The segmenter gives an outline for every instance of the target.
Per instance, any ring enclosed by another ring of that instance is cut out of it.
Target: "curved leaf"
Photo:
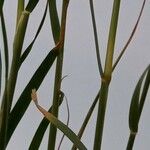
[[[141,76],[135,88],[131,101],[129,113],[129,127],[131,131],[136,133],[138,129],[138,125],[140,113],[139,109],[140,107],[140,99],[141,87],[144,79],[147,72],[148,71],[150,70],[150,64],[145,70]]]
[[[30,103],[30,92],[33,87],[37,89],[38,89],[45,77],[52,65],[54,61],[58,54],[58,52],[56,48],[54,48],[54,49],[50,51],[44,60],[36,71],[27,85],[19,98],[16,104],[12,110],[10,114],[8,126],[7,139],[7,144],[10,139],[10,138],[19,122],[24,114]]]
[[[49,121],[44,117],[41,122],[37,130],[36,131],[36,132],[33,138],[29,147],[29,150],[32,150],[39,149],[39,147],[41,143],[45,132],[49,124]],[[62,94],[59,100],[59,106],[60,106],[63,100],[63,96],[64,97]],[[48,111],[49,112],[51,112],[52,108],[52,105]]]
[[[147,74],[144,85],[143,84],[143,88],[140,100],[140,103],[139,106],[140,104],[139,109],[139,120],[143,109],[143,108],[145,101],[148,91],[150,84],[150,65],[148,68]]]
[[[34,43],[38,36],[41,30],[45,20],[47,11],[48,4],[47,2],[46,6],[42,19],[36,34],[33,40],[26,49],[22,55],[20,59],[20,66],[26,58],[30,52],[32,48]]]
[[[32,94],[31,95],[32,99],[34,102],[36,106],[43,115],[54,125],[66,135],[76,146],[78,148],[80,149],[78,150],[87,150],[83,143],[82,143],[78,137],[69,127],[59,120],[51,113],[48,112],[38,104],[36,92],[35,90],[32,90]]]

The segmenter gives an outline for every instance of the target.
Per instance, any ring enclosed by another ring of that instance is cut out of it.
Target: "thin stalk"
[[[107,100],[108,92],[109,88],[109,84],[107,84],[104,82],[102,82],[99,99],[98,113],[97,118],[96,130],[95,133],[94,146],[93,150],[97,150],[101,149],[102,138],[103,134],[104,121],[106,108]]]
[[[2,101],[1,112],[2,110],[2,119],[0,123],[0,148],[1,150],[5,149],[6,143],[7,128],[9,115],[11,108],[14,92],[17,78],[18,72],[19,62],[23,43],[26,29],[29,16],[29,12],[25,11],[24,11],[19,21],[17,29],[14,40],[13,47],[13,55],[11,67],[9,77],[7,84],[5,88],[4,95]]]
[[[17,30],[17,26],[22,13],[24,9],[24,0],[18,0],[17,16],[16,25],[16,28]]]
[[[61,94],[62,92],[62,97],[64,97],[66,102],[67,112],[67,120],[66,124],[68,127],[69,123],[70,117],[70,112],[69,107],[68,100],[64,93],[62,91]],[[62,144],[63,140],[65,136],[65,134],[63,134],[63,135],[58,146],[58,150],[60,150],[60,148]]]
[[[56,71],[55,75],[54,92],[53,101],[52,114],[56,117],[58,117],[58,113],[59,109],[58,101],[60,92],[61,84],[62,75],[63,59],[63,55],[64,51],[63,51],[65,36],[66,24],[67,10],[69,2],[69,0],[64,0],[62,6],[62,13],[61,24],[60,33],[59,42],[61,46],[59,56],[58,54],[56,65]],[[48,145],[48,149],[50,150],[54,150],[55,148],[56,136],[57,132],[57,128],[52,124],[50,124],[50,129]]]
[[[92,21],[94,33],[95,42],[96,52],[97,59],[98,67],[101,77],[103,76],[103,71],[101,61],[99,49],[99,45],[98,40],[97,30],[95,18],[94,8],[93,4],[93,0],[89,0],[90,4],[90,8],[92,19]]]
[[[1,96],[1,92],[2,82],[2,64],[1,51],[0,52],[0,94]],[[1,112],[0,115],[1,117]],[[0,120],[0,122],[1,122],[1,121]]]
[[[142,6],[142,7],[137,20],[135,25],[129,38],[125,45],[121,51],[121,52],[115,62],[113,66],[112,72],[113,70],[114,72],[114,70],[121,59],[127,48],[132,40],[134,35],[136,31],[141,18],[144,8],[146,0],[144,0]]]
[[[8,78],[9,63],[9,59],[8,46],[6,29],[4,15],[3,14],[3,10],[1,14],[1,19],[2,31],[3,37],[4,47],[5,61],[5,86]]]
[[[99,99],[99,92],[101,91],[99,91],[94,100],[85,118],[83,122],[79,132],[78,131],[78,136],[80,140],[82,136],[89,121],[95,107]],[[76,150],[77,148],[75,145],[75,143],[71,149],[72,150]]]
[[[127,146],[126,150],[132,150],[135,139],[136,135],[136,133],[134,133],[130,132],[130,134]]]
[[[111,81],[112,71],[112,64],[113,60],[114,50],[116,35],[118,20],[120,5],[120,1],[122,0],[114,0],[112,14],[110,28],[108,42],[107,46],[107,50],[105,64],[104,74],[102,78],[101,88],[100,93],[99,100],[99,104],[97,118],[96,128],[95,135],[94,146],[94,150],[98,150],[101,149],[102,138],[103,134],[104,123],[105,115],[107,100],[108,93],[110,81]]]

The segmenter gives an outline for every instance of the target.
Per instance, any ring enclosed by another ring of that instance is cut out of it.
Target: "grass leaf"
[[[29,0],[28,5],[27,3],[26,9],[27,11],[32,12],[36,6],[39,1],[40,0]]]
[[[10,114],[8,126],[7,139],[7,144],[16,127],[23,116],[30,103],[30,92],[32,88],[34,88],[38,89],[45,77],[52,65],[54,61],[58,54],[58,52],[56,48],[54,48],[54,49],[50,51],[44,60],[36,71],[27,85],[19,98],[16,104],[12,110]]]
[[[51,24],[52,32],[55,43],[55,44],[59,41],[60,29],[60,25],[58,16],[56,4],[56,0],[50,0],[48,1],[49,3],[49,9]]]
[[[5,0],[0,0],[0,17],[2,12],[4,1]]]
[[[46,16],[48,4],[47,2],[45,9],[41,22],[35,36],[33,40],[26,49],[22,55],[20,59],[20,66],[26,58],[30,52],[32,48],[34,43],[35,43],[35,41],[37,38],[43,26]]]
[[[44,117],[40,123],[40,124],[36,131],[29,147],[29,150],[32,150],[39,149],[39,147],[41,143],[45,132],[50,122]],[[60,97],[59,102],[59,107],[63,101],[63,97]],[[49,112],[53,111],[52,110],[52,105],[48,111]]]
[[[34,90],[32,90],[32,94],[31,95],[32,99],[39,110],[48,120],[60,130],[76,145],[76,147],[80,149],[81,150],[86,150],[86,148],[83,143],[79,140],[78,136],[66,125],[55,117],[53,114],[48,112],[38,104],[36,93],[36,91]]]
[[[136,133],[138,130],[138,126],[140,111],[139,113],[140,103],[140,99],[141,87],[145,76],[147,72],[150,68],[150,66],[148,66],[143,73],[140,78],[135,88],[131,101],[129,113],[129,127],[131,131]],[[143,103],[143,98],[142,101]]]
[[[9,62],[9,56],[8,47],[8,43],[6,29],[5,21],[3,13],[3,12],[2,10],[1,17],[1,23],[2,31],[3,39],[4,49],[4,53],[5,57],[4,55],[5,59],[5,81],[6,79],[5,83],[6,83],[8,76]]]

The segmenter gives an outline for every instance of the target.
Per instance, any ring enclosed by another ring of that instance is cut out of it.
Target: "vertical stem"
[[[17,14],[16,27],[17,28],[18,23],[22,13],[24,9],[24,0],[18,0],[18,3]]]
[[[14,92],[17,78],[18,72],[18,68],[20,61],[20,57],[23,43],[26,29],[29,16],[29,12],[25,12],[27,11],[23,12],[21,17],[20,18],[16,32],[13,45],[13,55],[11,67],[9,77],[7,84],[5,88],[4,95],[2,101],[1,111],[1,115],[0,130],[0,148],[1,150],[5,149],[6,143],[7,128],[9,115],[11,108]]]
[[[120,6],[120,1],[122,0],[114,0],[112,15],[110,28],[109,33],[109,35],[107,47],[107,51],[105,64],[105,68],[104,73],[105,75],[108,79],[109,80],[111,79],[112,69],[113,58],[114,52],[115,41],[116,37],[116,33],[118,21],[119,12]]]
[[[133,146],[135,140],[136,134],[134,134],[130,133],[130,134],[127,146],[126,150],[132,150]]]
[[[111,80],[112,72],[112,66],[113,60],[114,50],[116,35],[118,20],[119,13],[120,3],[121,0],[114,0],[112,14],[110,27],[109,34],[108,42],[107,46],[107,50],[105,63],[104,74],[102,78],[101,89],[100,91],[99,104],[97,118],[96,128],[95,135],[94,146],[94,150],[100,150],[101,148],[102,139],[103,133],[104,124],[105,114],[106,109],[107,101],[109,86]]]
[[[62,72],[63,62],[63,57],[64,49],[63,51],[65,37],[66,21],[67,14],[67,10],[69,2],[68,0],[63,0],[62,9],[62,11],[61,26],[60,33],[59,42],[61,46],[59,50],[60,52],[57,59],[56,66],[55,80],[54,87],[53,106],[52,109],[53,116],[54,114],[57,118],[58,117],[59,105],[59,100],[58,102],[59,98],[61,85]],[[50,124],[50,129],[49,138],[48,149],[50,150],[54,150],[55,148],[56,138],[57,128],[52,124]]]
[[[102,82],[100,95],[99,98],[99,102],[98,111],[97,120],[96,129],[94,143],[94,148],[92,149],[96,150],[99,150],[101,146],[103,131],[104,125],[104,121],[106,108],[107,100],[109,85],[109,83]]]

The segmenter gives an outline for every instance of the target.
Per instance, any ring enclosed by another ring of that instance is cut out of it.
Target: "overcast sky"
[[[97,65],[92,25],[88,0],[70,0],[67,22],[67,26],[65,46],[65,52],[63,74],[68,76],[62,83],[62,89],[68,98],[70,109],[70,120],[69,127],[77,133],[90,106],[100,87],[100,78]],[[150,1],[147,0],[145,8],[137,31],[132,42],[128,48],[126,53],[114,72],[110,88],[107,106],[103,140],[102,145],[102,150],[125,150],[129,134],[128,119],[129,106],[132,94],[138,79],[143,71],[150,62],[150,37],[149,39],[150,31],[150,15],[149,11]],[[47,19],[41,32],[33,48],[32,52],[23,65],[19,73],[19,77],[14,98],[14,104],[36,69],[48,52],[54,45],[53,39],[50,30],[49,16],[47,14]],[[129,37],[129,36],[137,19],[142,4],[142,0],[122,0],[121,4],[118,28],[115,49],[115,59]],[[6,150],[27,150],[31,140],[42,117],[42,116],[37,110],[32,102],[27,112],[24,116],[15,132],[15,133]],[[94,2],[99,38],[100,51],[104,65],[110,19],[112,8],[113,0],[100,0],[102,1],[95,0]],[[149,117],[150,113],[150,92],[149,92],[140,123],[139,132],[135,141],[134,150],[148,150],[150,146],[150,121]],[[50,107],[52,100],[54,72],[54,65],[53,67],[45,79],[38,92],[39,99],[39,103],[46,108]],[[29,27],[27,31],[24,48],[28,45],[34,36],[44,11],[45,1],[40,1],[37,7],[34,11],[29,21]],[[5,0],[5,14],[9,40],[9,47],[12,51],[12,40],[14,36],[15,25],[16,1],[11,1]],[[93,142],[95,130],[95,124],[97,112],[97,108],[96,108],[83,137],[83,142],[89,150],[93,149]],[[65,103],[62,103],[60,110],[60,120],[65,122],[67,117]],[[66,137],[61,148],[63,150],[68,150],[71,148],[72,144]],[[47,145],[47,131],[40,149],[42,150],[46,149]],[[61,1],[58,0],[58,8],[61,8]],[[59,142],[61,133],[59,133],[57,144]]]

